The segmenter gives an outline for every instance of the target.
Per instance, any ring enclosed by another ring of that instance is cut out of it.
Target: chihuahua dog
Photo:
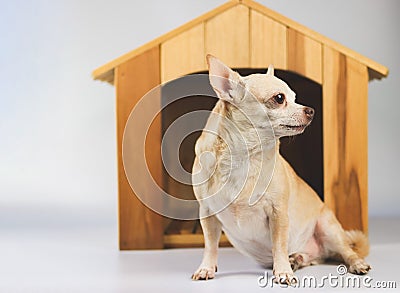
[[[203,258],[199,267],[191,278],[195,280],[205,280],[214,278],[217,270],[217,251],[221,230],[225,233],[232,245],[242,253],[252,258],[265,267],[272,267],[276,282],[290,284],[296,281],[293,273],[296,269],[310,265],[320,263],[329,258],[344,261],[348,266],[348,271],[355,274],[365,274],[372,268],[363,260],[369,250],[369,244],[366,236],[360,231],[345,231],[332,212],[320,199],[314,190],[301,179],[285,159],[279,154],[279,138],[301,134],[311,122],[314,115],[314,109],[295,103],[296,95],[285,82],[274,76],[274,69],[270,65],[266,74],[254,74],[243,77],[213,56],[207,55],[210,83],[219,99],[211,113],[204,130],[195,145],[196,156],[192,172],[193,189],[200,206],[200,220],[204,235],[205,247]]]

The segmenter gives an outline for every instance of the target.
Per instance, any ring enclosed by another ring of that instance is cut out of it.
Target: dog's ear
[[[272,76],[274,76],[274,68],[272,64],[269,65],[269,66],[266,74]]]
[[[244,97],[245,93],[245,86],[243,81],[240,75],[236,72],[231,69],[222,62],[217,58],[209,54],[207,56],[207,61],[209,69],[209,75],[210,83],[213,88],[217,93],[220,98],[227,101],[237,103]]]

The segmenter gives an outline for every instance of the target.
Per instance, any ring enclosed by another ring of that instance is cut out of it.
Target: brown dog
[[[337,258],[349,265],[349,272],[357,274],[366,274],[371,268],[363,259],[368,253],[369,247],[367,238],[361,231],[344,231],[334,214],[324,204],[313,190],[296,173],[279,153],[279,137],[298,135],[313,121],[314,109],[295,103],[295,94],[286,83],[274,76],[274,71],[271,65],[266,74],[255,74],[244,77],[233,71],[216,58],[208,54],[210,82],[219,99],[209,118],[206,126],[195,147],[196,157],[193,168],[192,177],[194,192],[200,204],[200,213],[205,242],[204,256],[200,266],[193,275],[194,280],[214,278],[217,265],[217,249],[222,229],[234,247],[244,254],[253,258],[261,264],[267,266],[272,266],[277,281],[284,283],[292,283],[294,279],[293,271],[298,268],[321,262],[328,258]]]

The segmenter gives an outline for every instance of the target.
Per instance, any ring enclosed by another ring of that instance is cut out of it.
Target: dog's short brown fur
[[[369,247],[367,238],[361,231],[344,231],[334,214],[320,199],[317,195],[296,173],[279,153],[279,137],[301,134],[311,122],[314,114],[314,109],[295,103],[295,93],[281,80],[275,77],[271,66],[266,74],[255,74],[244,77],[233,71],[216,58],[208,54],[210,82],[219,99],[195,148],[196,156],[192,174],[193,188],[200,205],[201,223],[205,239],[205,247],[203,259],[199,267],[193,275],[194,280],[214,278],[217,266],[217,249],[222,229],[232,244],[241,252],[253,258],[264,266],[273,266],[274,275],[279,282],[290,283],[294,281],[293,270],[306,266],[319,263],[328,258],[335,258],[345,262],[349,267],[349,272],[357,274],[366,274],[371,268],[363,259],[368,253]]]

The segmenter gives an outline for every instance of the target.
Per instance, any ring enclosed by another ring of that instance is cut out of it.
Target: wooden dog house
[[[142,96],[157,85],[189,74],[206,71],[205,55],[211,53],[242,73],[265,71],[268,64],[274,64],[277,71],[303,98],[301,103],[315,106],[320,115],[314,131],[319,137],[305,141],[319,141],[319,149],[314,149],[315,145],[305,145],[304,150],[309,152],[309,158],[321,157],[318,163],[294,162],[300,155],[287,152],[288,159],[303,177],[315,177],[321,184],[310,184],[323,194],[323,199],[333,210],[345,229],[368,229],[367,132],[368,81],[388,76],[387,68],[293,21],[251,0],[233,0],[140,47],[100,67],[93,72],[94,79],[108,82],[116,87],[119,200],[119,231],[120,249],[142,249],[197,246],[202,244],[202,236],[197,225],[190,222],[180,222],[175,226],[143,205],[133,192],[127,180],[122,159],[122,143],[125,126],[131,111]],[[153,176],[160,185],[168,185],[161,162],[161,143],[164,121],[161,113],[152,123],[152,128],[147,137],[151,150],[146,146],[146,159]],[[150,106],[160,110],[162,93]],[[309,171],[308,165],[319,165],[320,169]],[[208,101],[204,107],[212,107],[212,101]],[[178,109],[186,111],[183,103]]]

